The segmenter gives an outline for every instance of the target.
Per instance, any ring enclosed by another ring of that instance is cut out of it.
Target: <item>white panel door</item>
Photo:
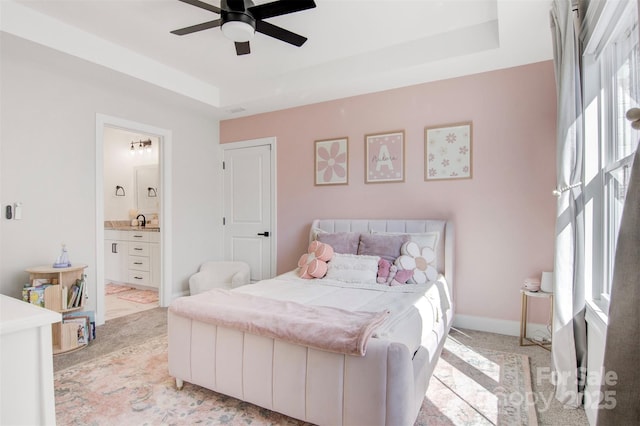
[[[232,149],[224,148],[224,255],[226,260],[240,260],[250,264],[252,282],[272,277],[274,272],[273,268],[272,221],[272,193],[275,189],[272,183],[272,157],[270,144],[263,144]]]

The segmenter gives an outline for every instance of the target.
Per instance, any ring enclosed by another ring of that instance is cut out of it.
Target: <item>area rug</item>
[[[110,283],[105,286],[105,294],[108,295],[116,294],[122,292],[130,290],[132,290],[132,287]]]
[[[176,390],[174,379],[167,372],[167,336],[161,336],[55,373],[55,393],[57,425],[176,425],[180,424],[231,425],[307,425],[303,422],[187,383],[181,391]],[[415,425],[536,425],[535,410],[526,400],[526,395],[531,392],[527,357],[493,351],[465,349],[449,342],[430,382],[429,390]],[[512,395],[522,395],[522,400]]]
[[[532,389],[529,357],[524,355],[469,347],[461,344],[449,335],[428,387],[427,393],[415,425],[443,426],[458,425],[511,425],[538,426],[534,395]]]
[[[146,290],[130,290],[122,293],[117,296],[120,299],[126,300],[137,303],[146,304],[151,303],[158,302],[158,291]]]

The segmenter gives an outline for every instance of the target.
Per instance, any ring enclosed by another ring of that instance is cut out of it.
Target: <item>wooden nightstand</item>
[[[536,345],[548,350],[551,350],[552,341],[546,342],[538,341],[527,337],[528,305],[528,301],[529,297],[543,298],[547,298],[550,300],[551,318],[551,323],[553,326],[553,293],[551,293],[540,291],[535,292],[523,289],[520,290],[522,300],[520,332],[520,338],[519,342],[520,346],[527,346]]]

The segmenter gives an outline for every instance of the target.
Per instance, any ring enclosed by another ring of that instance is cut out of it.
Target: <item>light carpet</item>
[[[54,373],[57,425],[76,425],[80,424],[103,425],[225,424],[230,425],[304,425],[305,423],[233,398],[187,383],[182,390],[176,390],[174,378],[169,377],[167,363],[167,339],[164,335]],[[528,356],[481,349],[470,349],[450,337],[431,380],[428,392],[415,425],[480,425],[484,424],[537,425],[535,410],[528,397],[531,393]]]
[[[126,300],[137,303],[145,304],[158,302],[158,291],[148,290],[140,290],[135,289],[120,293],[117,297],[120,299]]]

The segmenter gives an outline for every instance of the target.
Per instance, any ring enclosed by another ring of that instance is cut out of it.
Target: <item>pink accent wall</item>
[[[533,64],[299,107],[220,122],[221,143],[275,136],[277,140],[277,170],[278,274],[295,268],[299,256],[305,251],[310,222],[315,218],[438,218],[452,220],[456,227],[456,257],[454,290],[457,314],[509,320],[520,320],[520,289],[525,278],[553,268],[555,198],[551,194],[556,182],[555,164],[556,100],[554,70],[551,60]],[[473,179],[424,182],[424,127],[463,121],[473,121]],[[364,183],[365,158],[364,135],[404,129],[405,133],[405,183]],[[314,186],[314,140],[346,136],[349,140],[349,184],[340,186]],[[547,323],[547,305],[533,301],[531,321]]]

